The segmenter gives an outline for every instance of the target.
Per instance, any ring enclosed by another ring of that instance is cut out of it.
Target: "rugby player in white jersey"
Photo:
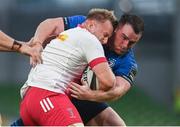
[[[77,126],[83,126],[83,123],[78,112],[75,107],[71,102],[67,92],[68,85],[71,81],[79,83],[81,77],[84,70],[87,65],[89,65],[96,75],[100,83],[100,89],[106,91],[113,87],[116,81],[115,77],[110,68],[104,55],[104,52],[101,44],[105,44],[111,35],[113,31],[113,26],[116,20],[114,14],[110,11],[103,9],[92,9],[89,13],[85,22],[80,26],[76,28],[65,31],[59,34],[57,38],[52,40],[45,48],[42,53],[43,64],[39,64],[34,68],[33,68],[29,74],[28,79],[21,90],[21,94],[23,98],[20,108],[20,115],[23,121],[24,125],[44,125]]]

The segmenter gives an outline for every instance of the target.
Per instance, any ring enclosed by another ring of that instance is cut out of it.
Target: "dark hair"
[[[88,14],[87,17],[87,19],[94,19],[100,22],[104,22],[108,20],[112,23],[112,24],[115,29],[116,23],[117,25],[117,20],[116,16],[115,16],[113,11],[110,11],[106,9],[93,8],[95,9],[91,9]]]
[[[126,24],[130,24],[132,27],[135,33],[137,34],[141,33],[139,34],[143,34],[144,30],[144,23],[143,19],[135,15],[131,14],[123,14],[120,19],[118,24],[118,28],[119,27]]]

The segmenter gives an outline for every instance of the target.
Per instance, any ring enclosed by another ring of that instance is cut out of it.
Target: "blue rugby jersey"
[[[111,67],[113,72],[115,75],[116,76],[120,76],[127,80],[131,85],[132,85],[134,81],[134,77],[136,76],[137,70],[137,66],[134,55],[133,50],[131,49],[126,53],[127,54],[119,55],[112,51],[110,51],[108,47],[104,46],[105,53],[105,57],[106,56],[110,66]],[[79,24],[83,23],[85,21],[86,17],[81,15],[75,15],[77,16],[64,17],[64,22],[65,30],[68,29],[76,27]]]

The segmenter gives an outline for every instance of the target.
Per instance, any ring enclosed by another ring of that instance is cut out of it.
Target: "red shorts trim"
[[[26,95],[22,101],[20,107],[20,115],[23,121],[24,125],[35,126],[33,125],[50,126],[66,126],[77,123],[83,123],[79,114],[77,110],[73,104],[71,102],[67,95],[57,93],[42,89],[34,87],[31,87],[28,91]]]

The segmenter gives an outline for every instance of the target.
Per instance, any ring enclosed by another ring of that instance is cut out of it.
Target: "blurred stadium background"
[[[180,72],[180,28],[180,0],[0,0],[0,29],[17,40],[23,40],[28,41],[33,35],[38,24],[45,19],[55,17],[77,15],[86,15],[90,8],[105,8],[114,10],[118,18],[120,17],[123,12],[130,12],[143,17],[145,24],[145,33],[141,41],[136,45],[135,50],[136,57],[139,67],[139,72],[137,76],[135,86],[122,98],[117,101],[110,102],[110,104],[122,117],[129,126],[135,125],[140,126],[163,125],[161,126],[170,125],[180,126],[180,80],[179,76]],[[0,111],[3,121],[3,125],[8,125],[13,121],[19,117],[19,105],[20,99],[19,90],[27,78],[28,73],[30,69],[28,57],[15,53],[0,53]]]

